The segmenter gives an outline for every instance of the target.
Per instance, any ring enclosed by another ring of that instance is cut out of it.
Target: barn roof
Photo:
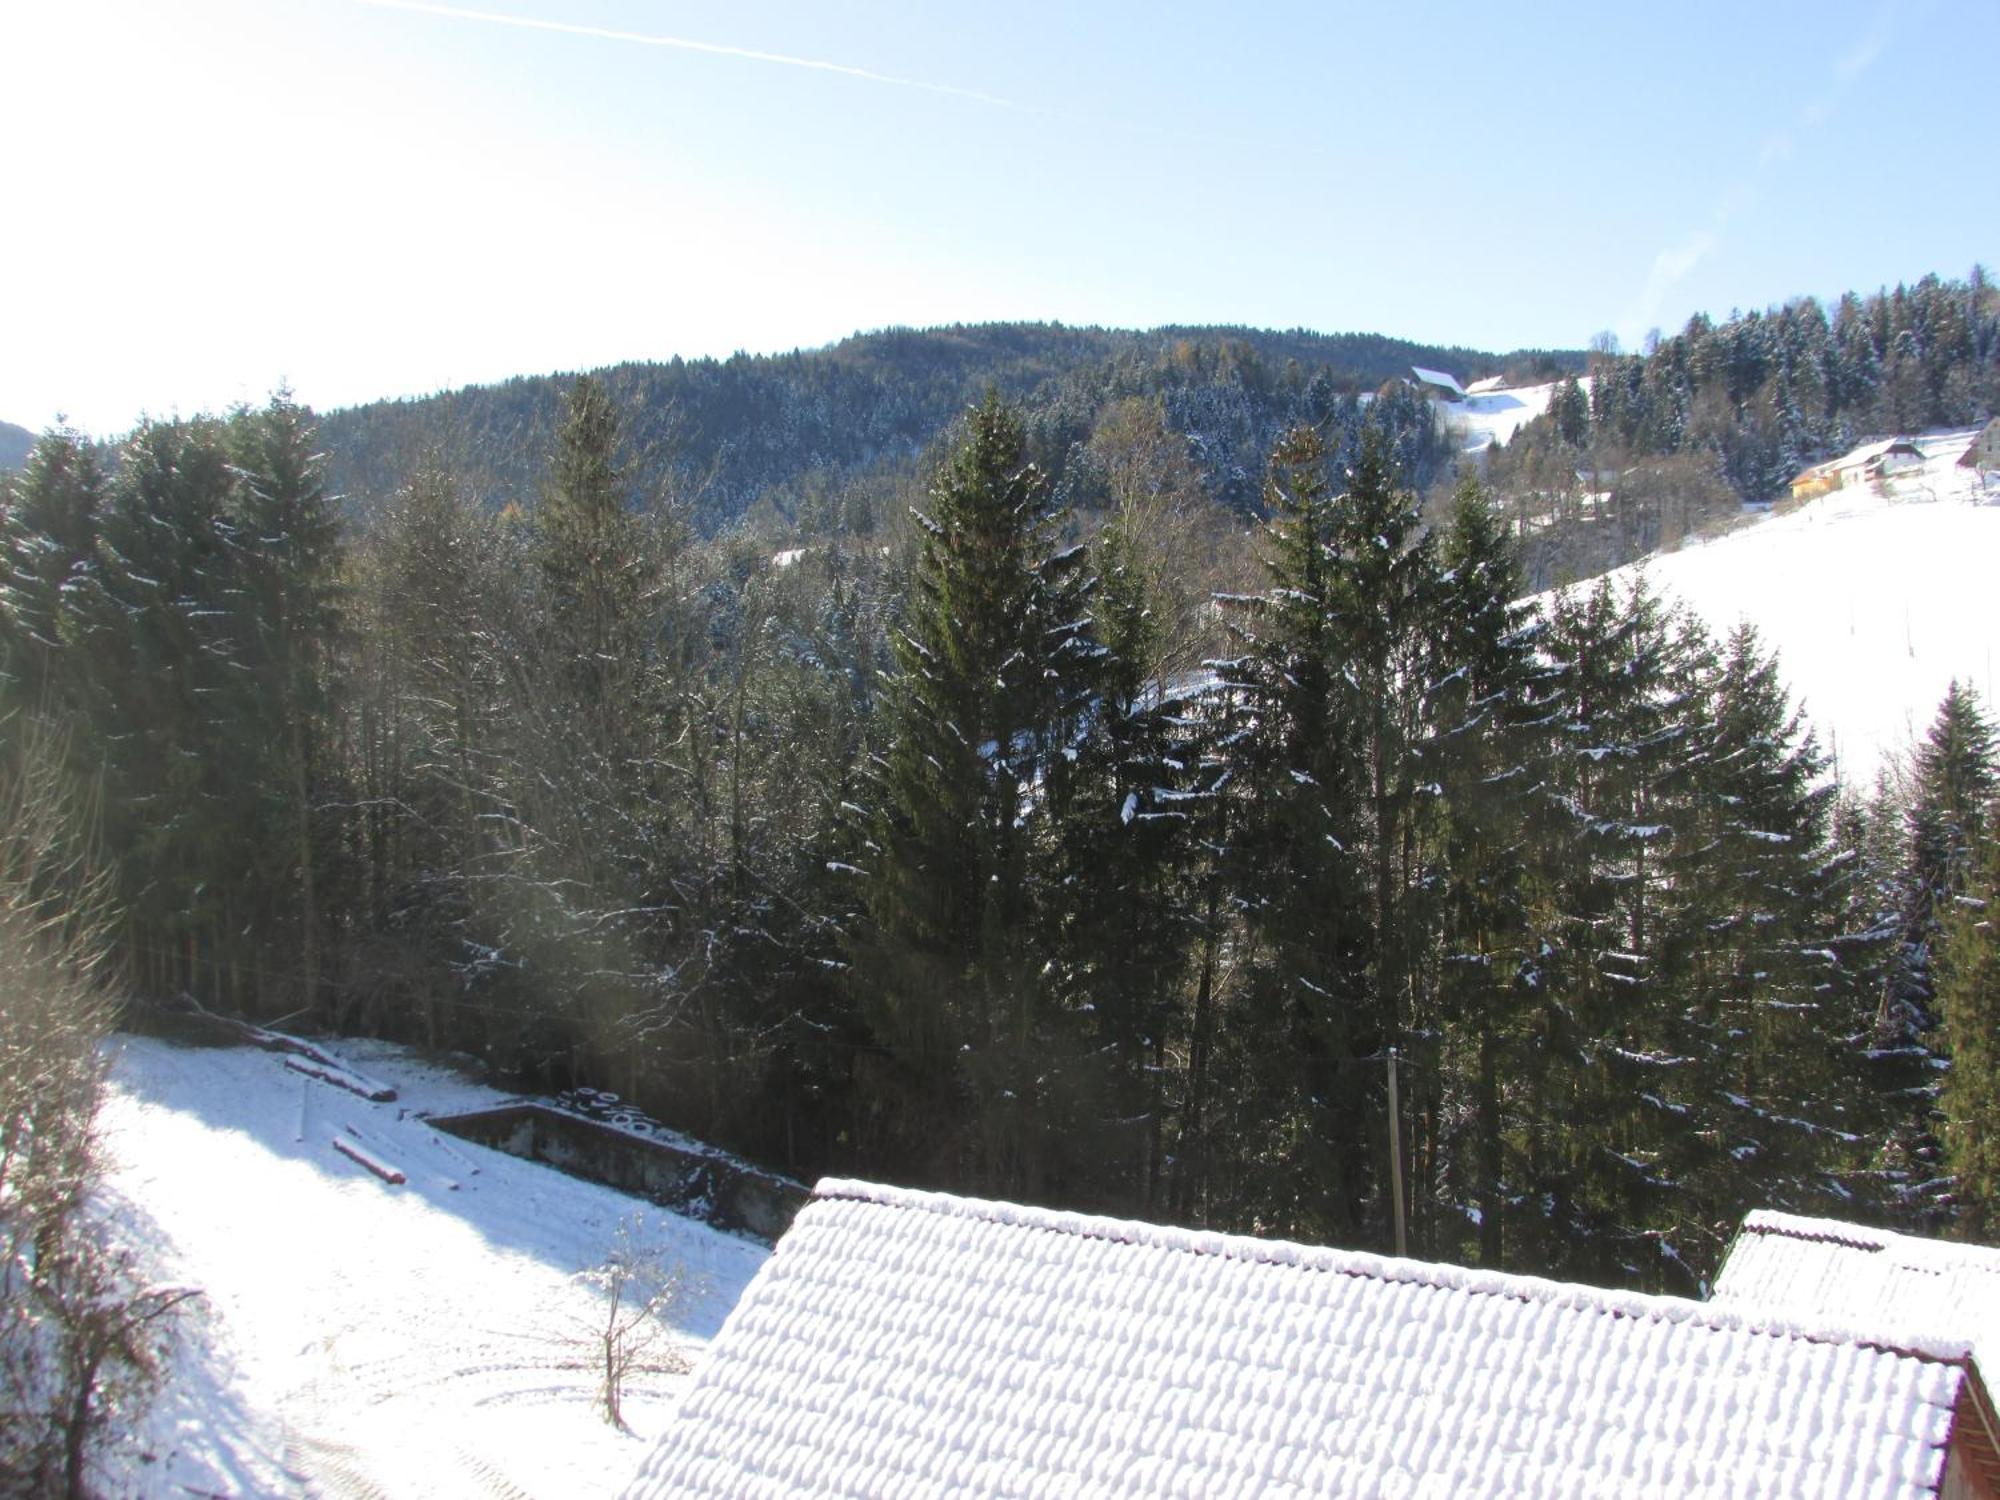
[[[1714,1288],[1714,1305],[1765,1310],[1792,1317],[1839,1319],[1857,1325],[1918,1333],[1946,1333],[1969,1341],[1989,1383],[2000,1366],[2000,1249],[1938,1241],[1836,1221],[1759,1210],[1749,1215],[1725,1259]]]
[[[1411,1261],[826,1180],[731,1313],[626,1500],[692,1496],[1031,1494],[1091,1495],[1919,1496],[1933,1494],[1964,1373],[1964,1345],[1936,1337],[1900,1347],[1678,1299],[1639,1296]]]
[[[1959,466],[1974,468],[1981,466],[1982,454],[1982,439],[1989,434],[2000,434],[2000,415],[1992,418],[1976,431],[1958,461]]]
[[[1832,461],[1832,468],[1843,470],[1862,467],[1892,453],[1922,456],[1922,450],[1908,438],[1888,438],[1862,445]]]
[[[1449,373],[1413,366],[1411,371],[1420,383],[1435,386],[1448,391],[1461,398],[1468,394],[1456,378]]]

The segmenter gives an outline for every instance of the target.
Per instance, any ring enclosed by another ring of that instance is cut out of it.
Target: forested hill
[[[0,469],[13,469],[21,467],[33,446],[34,434],[27,429],[12,423],[0,421]]]
[[[1546,379],[1584,367],[1581,351],[1521,351],[1506,355],[1426,345],[1375,334],[1324,334],[1225,328],[1165,328],[1142,332],[1036,324],[990,324],[857,335],[827,348],[781,355],[618,365],[600,373],[624,419],[640,496],[670,488],[688,499],[696,527],[709,534],[739,519],[761,496],[787,511],[804,483],[823,485],[915,459],[989,386],[1029,410],[1037,454],[1059,471],[1064,453],[1090,436],[1097,414],[1123,396],[1159,397],[1171,426],[1190,436],[1211,495],[1238,508],[1253,505],[1273,441],[1297,421],[1339,418],[1338,406],[1419,364],[1449,370],[1466,380],[1498,372]],[[322,423],[336,489],[360,499],[393,492],[427,450],[441,453],[489,505],[532,500],[543,473],[568,375],[546,375],[328,413]],[[1405,464],[1421,482],[1450,459],[1444,444],[1429,447],[1413,433]]]

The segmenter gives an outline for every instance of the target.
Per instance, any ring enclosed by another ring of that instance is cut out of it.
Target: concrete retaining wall
[[[723,1228],[775,1242],[810,1195],[804,1184],[727,1158],[695,1153],[526,1101],[461,1115],[431,1117],[431,1124],[465,1139],[648,1198],[663,1206]]]

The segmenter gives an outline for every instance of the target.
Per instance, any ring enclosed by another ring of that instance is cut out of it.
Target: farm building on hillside
[[[1868,478],[1884,477],[1921,468],[1926,460],[1922,449],[1914,442],[1902,438],[1891,442],[1863,468]]]
[[[1493,375],[1472,382],[1465,387],[1466,395],[1471,396],[1493,394],[1506,388],[1506,377],[1502,375]]]
[[[1464,401],[1468,393],[1456,378],[1449,373],[1412,366],[1412,374],[1417,384],[1429,396],[1454,402]]]
[[[1986,472],[2000,471],[2000,417],[1991,418],[1974,439],[1959,462],[1962,466]]]
[[[1914,442],[1903,438],[1891,438],[1863,445],[1835,462],[1834,466],[1843,486],[1865,483],[1920,467],[1924,464],[1924,454]]]
[[[736,1305],[626,1497],[892,1495],[1584,1497],[1927,1496],[1977,1470],[1965,1456],[1987,1405],[1965,1345],[1943,1337],[1887,1341],[1700,1304],[1370,1255],[826,1180]]]
[[[1864,484],[1922,467],[1926,458],[1918,445],[1909,439],[1894,438],[1875,441],[1856,448],[1844,456],[1808,468],[1790,480],[1790,491],[1793,499],[1809,499],[1842,487]]]
[[[1790,480],[1790,495],[1795,500],[1811,499],[1830,492],[1839,487],[1841,480],[1838,472],[1832,463],[1823,463],[1806,469]]]

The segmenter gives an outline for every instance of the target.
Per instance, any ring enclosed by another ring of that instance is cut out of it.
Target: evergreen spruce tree
[[[479,915],[508,845],[507,745],[503,722],[510,665],[503,657],[499,600],[514,584],[498,526],[467,498],[444,462],[432,455],[391,500],[354,549],[353,662],[338,682],[353,727],[350,769],[359,806],[349,832],[358,867],[349,903],[354,921],[371,935],[349,958],[348,983],[363,990],[357,1023],[417,1038],[430,1047],[478,1046],[509,1059],[518,1051],[505,1029],[468,1005],[504,1001],[506,1012],[524,1008],[523,997],[488,994],[495,981],[515,972],[505,964],[461,963],[466,954],[501,953],[497,934]]]
[[[1906,821],[1906,853],[1899,900],[1900,952],[1890,966],[1876,1023],[1876,1087],[1887,1096],[1894,1114],[1886,1162],[1897,1210],[1912,1225],[1935,1227],[1948,1217],[1942,1146],[1937,1138],[1938,1064],[1946,1061],[1933,973],[1942,923],[1964,887],[2000,777],[1995,758],[1995,734],[1975,693],[1954,680],[1912,762]]]
[[[1547,670],[1538,659],[1539,613],[1521,600],[1520,570],[1485,489],[1469,475],[1457,487],[1440,551],[1441,574],[1430,718],[1435,727],[1426,766],[1443,789],[1442,864],[1435,956],[1442,1041],[1438,1069],[1451,1094],[1441,1117],[1453,1123],[1439,1149],[1448,1174],[1442,1190],[1475,1222],[1478,1260],[1489,1267],[1507,1264],[1506,1222],[1519,1195],[1508,1187],[1521,1153],[1511,1134],[1510,1086],[1528,1062],[1523,1042],[1538,969],[1527,894],[1527,850],[1548,754],[1542,723],[1549,714]],[[1433,1248],[1448,1256],[1457,1246],[1442,1234]]]
[[[1941,1097],[1947,1164],[1952,1174],[1958,1233],[1975,1242],[1991,1243],[2000,1238],[2000,925],[2000,840],[1992,820],[2000,808],[1993,808],[1968,862],[1963,888],[1943,918],[1937,994],[1952,1058]]]
[[[1573,374],[1565,377],[1550,398],[1549,414],[1557,439],[1570,450],[1581,450],[1589,441],[1592,416],[1590,398],[1586,397]],[[1606,397],[1619,388],[1614,381],[1606,384]],[[1607,404],[1605,420],[1615,423],[1617,419]]]
[[[1558,738],[1531,860],[1534,922],[1543,942],[1536,968],[1535,1069],[1526,1085],[1529,1185],[1538,1215],[1521,1221],[1521,1261],[1557,1274],[1657,1284],[1662,1253],[1655,1234],[1672,1187],[1662,1167],[1664,1140],[1678,1128],[1666,1082],[1681,1064],[1667,1041],[1673,976],[1665,967],[1677,900],[1668,859],[1680,821],[1682,762],[1698,699],[1686,690],[1680,640],[1663,606],[1642,584],[1623,597],[1603,581],[1584,598],[1559,597],[1551,613],[1547,650],[1561,666]]]
[[[127,442],[102,521],[100,565],[89,574],[79,605],[79,640],[88,664],[86,712],[102,762],[106,851],[117,872],[128,947],[152,993],[188,992],[255,1009],[272,974],[259,964],[254,921],[265,897],[254,875],[263,838],[260,788],[270,785],[271,744],[241,727],[256,720],[258,683],[248,667],[242,629],[243,555],[235,543],[235,478],[227,430],[215,421],[145,425]]]
[[[1186,1052],[1177,1101],[1166,1197],[1170,1214],[1183,1223],[1232,1219],[1241,1177],[1234,1140],[1225,1138],[1226,1103],[1251,1091],[1233,1087],[1232,1079],[1274,1076],[1270,1058],[1253,1054],[1236,1022],[1232,976],[1242,943],[1241,902],[1234,887],[1239,865],[1234,845],[1239,826],[1234,781],[1243,732],[1242,701],[1225,683],[1241,672],[1228,663],[1210,662],[1217,681],[1183,700],[1173,718],[1181,742],[1170,769],[1192,773],[1196,796],[1182,803],[1188,819],[1179,852],[1184,861],[1182,917],[1188,938],[1189,988],[1185,1012]]]
[[[1855,1105],[1858,1077],[1851,1041],[1859,1019],[1830,942],[1838,935],[1837,866],[1830,864],[1828,842],[1834,793],[1814,741],[1750,626],[1734,631],[1696,689],[1707,701],[1702,723],[1683,751],[1692,796],[1670,859],[1671,881],[1680,898],[1662,964],[1672,978],[1667,1049],[1688,1061],[1661,1091],[1670,1104],[1663,1172],[1677,1184],[1665,1228],[1697,1277],[1710,1274],[1746,1210],[1760,1205],[1816,1214],[1843,1211],[1864,1126]]]
[[[619,738],[650,644],[648,628],[661,582],[661,564],[638,517],[628,507],[628,478],[618,459],[619,419],[603,382],[587,375],[576,382],[565,401],[540,505],[535,512],[536,562],[547,615],[550,644],[567,689],[566,700],[603,749]]]
[[[1940,905],[1956,893],[1984,827],[1988,810],[2000,778],[1995,733],[1975,692],[1953,680],[1913,765],[1914,794],[1909,814],[1909,860],[1906,936],[1913,943],[1923,943],[1934,932]]]
[[[78,626],[73,613],[84,575],[94,564],[97,533],[107,485],[93,449],[81,435],[70,429],[55,429],[40,437],[20,474],[7,476],[0,494],[0,713],[22,712],[60,716],[76,705],[78,663],[71,653]]]
[[[1099,579],[1092,610],[1101,653],[1096,662],[1099,696],[1085,723],[1059,823],[1062,899],[1054,904],[1055,928],[1047,934],[1054,980],[1075,1018],[1080,1055],[1091,1060],[1078,1088],[1093,1118],[1079,1140],[1071,1194],[1129,1213],[1157,1213],[1165,1181],[1170,1058],[1181,1051],[1183,975],[1197,934],[1191,917],[1194,830],[1215,793],[1203,774],[1183,717],[1185,694],[1150,673],[1158,627],[1145,574],[1123,523],[1105,528],[1094,547]]]
[[[1286,1232],[1341,1243],[1388,1243],[1387,1225],[1375,1217],[1384,1156],[1368,1147],[1387,1136],[1382,1054],[1394,1035],[1394,1012],[1369,986],[1373,939],[1366,819],[1368,788],[1356,684],[1347,676],[1335,609],[1334,514],[1326,452],[1317,432],[1306,427],[1289,433],[1273,451],[1267,482],[1266,592],[1229,601],[1243,651],[1221,667],[1228,715],[1221,726],[1232,795],[1231,880],[1257,959],[1225,1031],[1241,1056],[1230,1121],[1241,1153],[1234,1182],[1236,1217]]]
[[[883,1090],[895,1114],[879,1128],[888,1150],[909,1172],[980,1189],[1040,1195],[1047,1167],[1040,1154],[1055,1127],[1045,1114],[1050,1067],[1070,1050],[1066,1019],[1052,1007],[1035,941],[1055,897],[1043,889],[1058,766],[1088,700],[1094,653],[1084,612],[1083,550],[1060,547],[1047,479],[1029,460],[1019,416],[991,395],[969,414],[962,436],[933,482],[915,572],[894,642],[895,668],[882,703],[883,761],[876,790],[867,920],[857,938],[856,964],[865,1016],[890,1051],[895,1075]]]
[[[275,945],[287,929],[297,936],[302,1000],[325,1014],[330,1008],[320,981],[322,927],[319,869],[330,842],[314,809],[343,800],[328,794],[334,735],[332,674],[343,629],[340,524],[325,487],[310,414],[281,392],[262,410],[242,413],[232,422],[230,436],[237,472],[231,530],[242,588],[238,601],[243,649],[240,659],[257,683],[257,721],[242,728],[277,749],[276,775],[260,787],[268,836],[259,852],[273,860],[264,872],[272,898],[291,891],[297,904],[291,913],[271,909],[264,935]]]
[[[538,1049],[548,1082],[564,1083],[589,1075],[635,1086],[643,1051],[640,1034],[693,1046],[711,1063],[728,1051],[717,994],[701,984],[718,887],[715,810],[721,789],[710,699],[671,684],[663,667],[677,635],[663,596],[666,567],[661,522],[632,510],[617,411],[601,380],[578,379],[563,401],[542,492],[530,522],[526,551],[536,588],[516,646],[525,663],[511,682],[510,801],[521,823],[522,854],[508,868],[508,908],[499,913],[512,948],[540,971]],[[696,1018],[692,1026],[652,1024],[669,1016]],[[679,747],[671,765],[659,751],[663,744]],[[704,1076],[718,1093],[721,1075],[712,1069]],[[682,919],[673,927],[659,919],[670,910]]]
[[[1421,897],[1432,887],[1429,850],[1419,829],[1420,801],[1436,796],[1420,773],[1419,757],[1427,732],[1424,715],[1439,599],[1435,550],[1421,527],[1415,494],[1397,487],[1382,433],[1365,427],[1343,494],[1333,503],[1327,544],[1329,617],[1335,663],[1339,666],[1338,706],[1353,719],[1365,816],[1361,828],[1371,906],[1371,938],[1366,981],[1371,997],[1388,1019],[1392,1046],[1429,1030],[1434,1019],[1414,991],[1415,968],[1430,919]]]
[[[106,856],[117,874],[126,923],[125,952],[139,978],[162,993],[182,989],[245,1008],[293,1008],[299,990],[314,999],[319,948],[312,807],[329,801],[319,775],[332,712],[323,679],[333,640],[337,523],[321,490],[306,415],[281,396],[266,410],[214,421],[146,425],[126,445],[114,484],[106,484],[88,447],[73,433],[50,434],[19,484],[8,522],[0,643],[20,691],[65,717],[76,771],[99,785]]]

